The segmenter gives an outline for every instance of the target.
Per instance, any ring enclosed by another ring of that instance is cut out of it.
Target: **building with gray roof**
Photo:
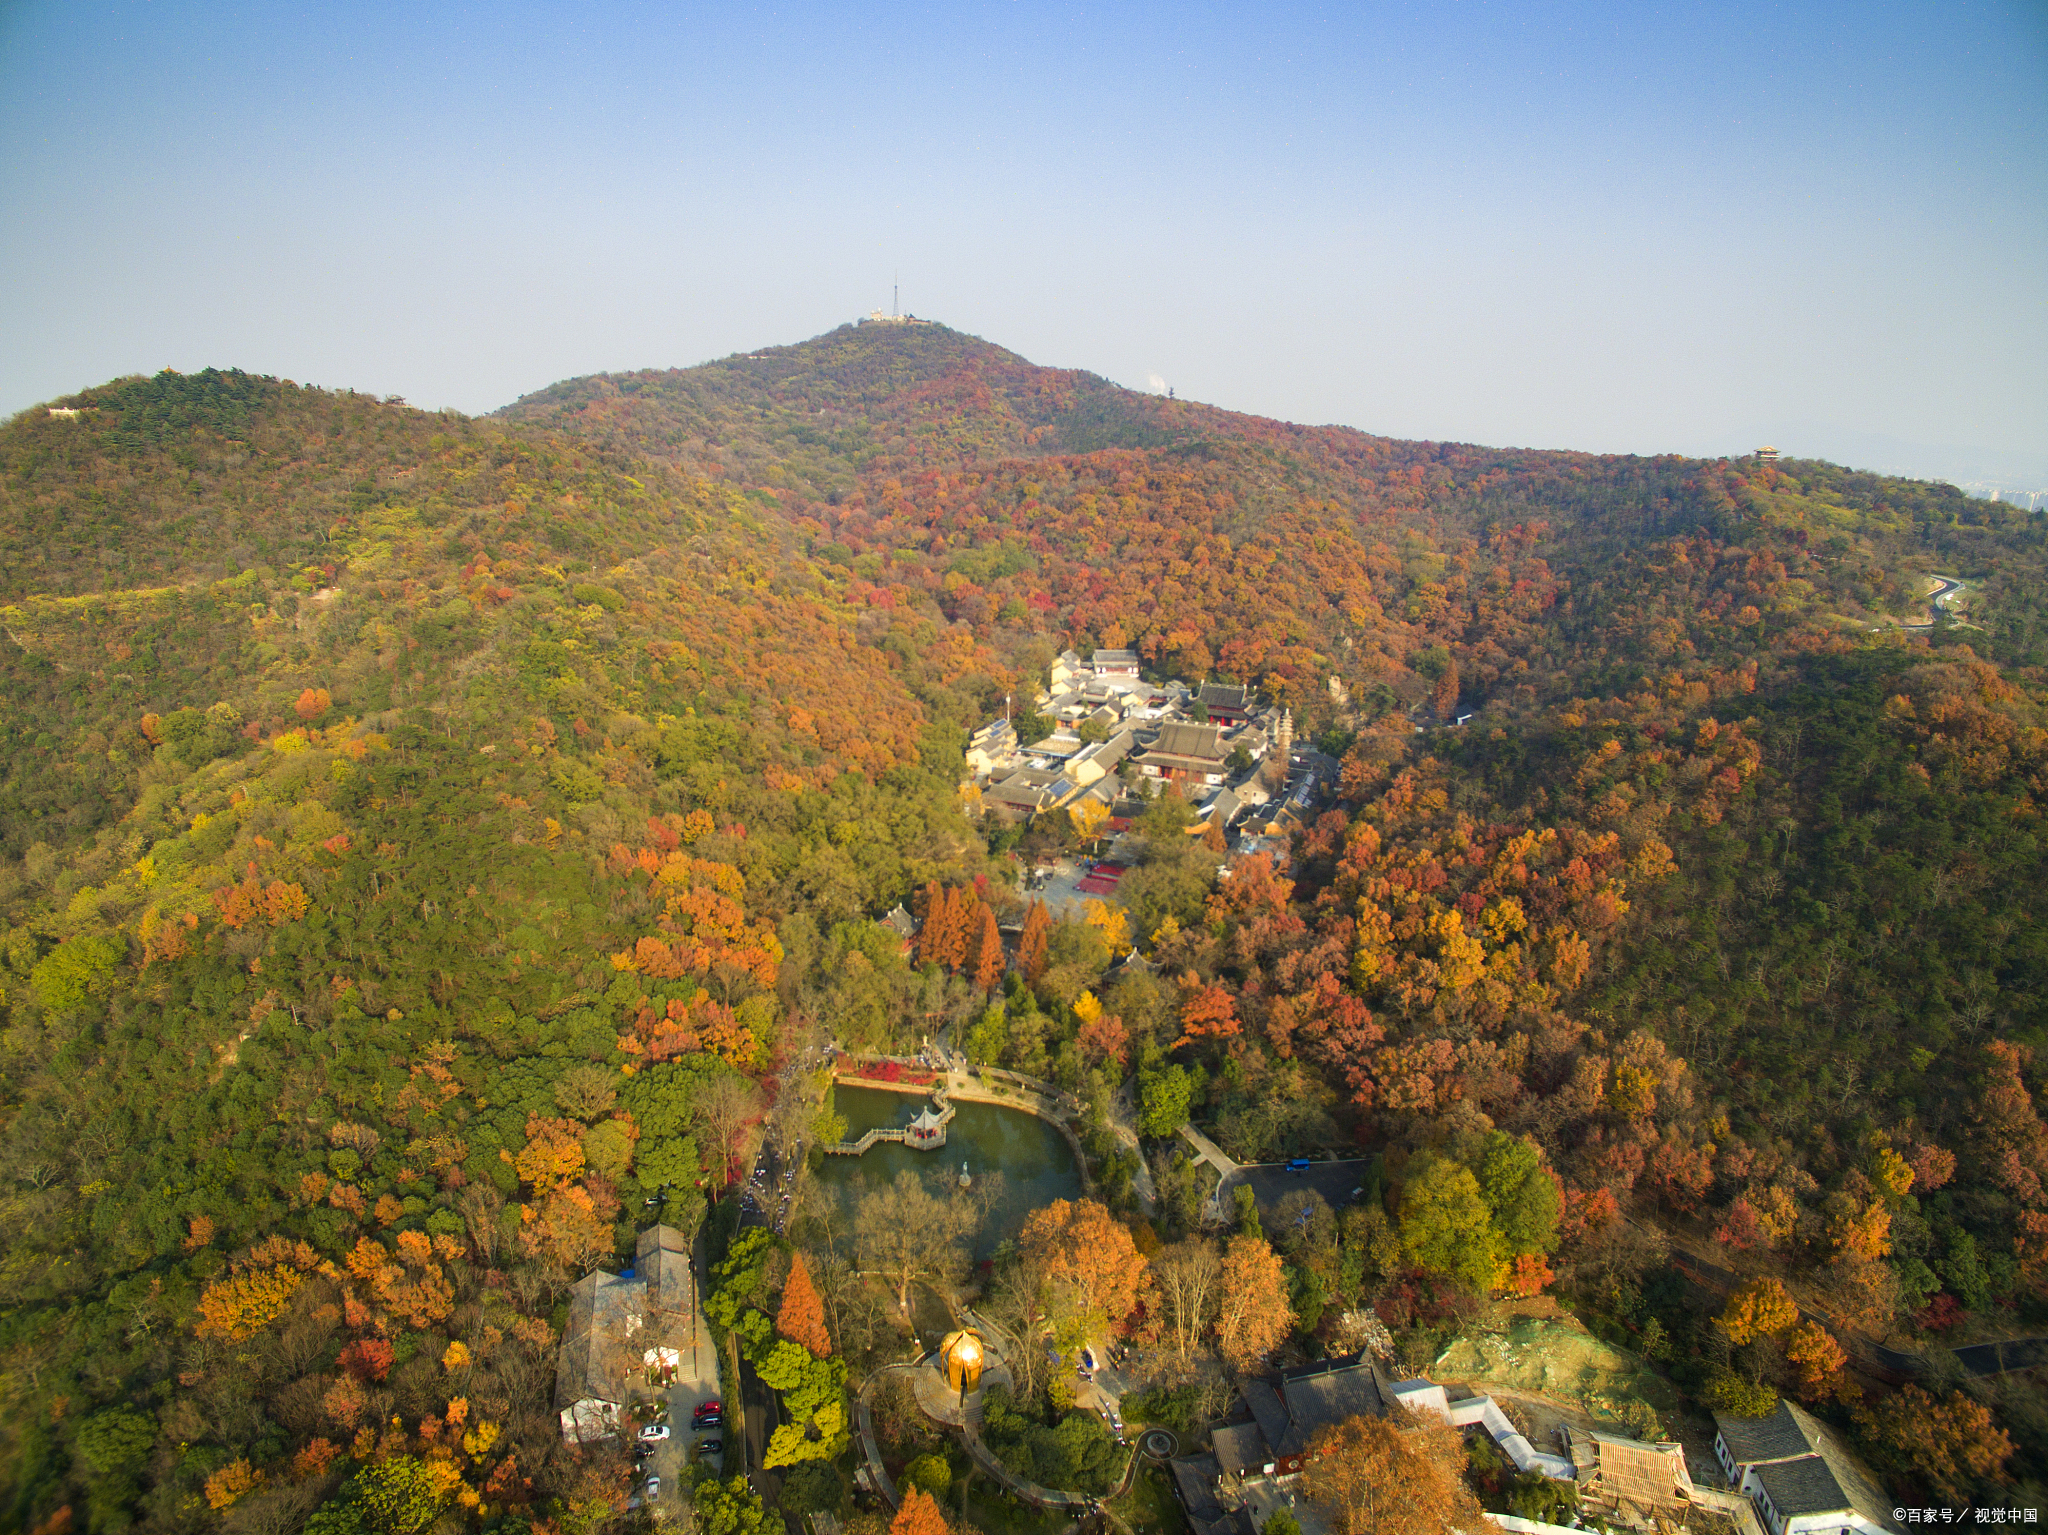
[[[555,1404],[565,1440],[576,1444],[615,1436],[634,1372],[671,1359],[683,1347],[694,1347],[701,1324],[688,1240],[675,1228],[660,1224],[639,1234],[634,1268],[621,1274],[595,1270],[570,1287],[568,1316],[558,1356]]]
[[[1831,1430],[1793,1403],[1781,1401],[1773,1414],[1760,1418],[1742,1418],[1716,1411],[1716,1455],[1730,1481],[1750,1501],[1772,1535],[1818,1535],[1822,1532],[1897,1532],[1889,1502],[1870,1473],[1857,1462]]]

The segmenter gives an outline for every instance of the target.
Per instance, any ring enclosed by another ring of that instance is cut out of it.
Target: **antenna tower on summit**
[[[903,313],[900,298],[900,270],[895,276],[892,286],[892,310],[886,314],[877,307],[864,318],[859,320],[858,324],[896,324],[912,326],[930,325],[934,322]]]

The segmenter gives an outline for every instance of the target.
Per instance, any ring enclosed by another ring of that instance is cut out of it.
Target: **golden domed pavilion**
[[[963,1396],[978,1389],[986,1358],[985,1346],[979,1335],[971,1330],[962,1329],[949,1333],[941,1343],[936,1356],[936,1363],[953,1391]]]

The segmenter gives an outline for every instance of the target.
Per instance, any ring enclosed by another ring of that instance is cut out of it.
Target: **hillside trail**
[[[2004,1338],[1950,1348],[1903,1350],[1890,1347],[1861,1330],[1846,1325],[1830,1313],[1810,1305],[1794,1295],[1802,1319],[1826,1326],[1860,1366],[1874,1373],[1919,1381],[1938,1381],[1954,1373],[1948,1363],[1966,1374],[1980,1378],[2048,1365],[2048,1336]],[[1696,1288],[1714,1298],[1714,1310],[1738,1286],[1757,1276],[1739,1274],[1722,1263],[1710,1244],[1696,1235],[1669,1227],[1652,1227],[1667,1239],[1675,1265]]]

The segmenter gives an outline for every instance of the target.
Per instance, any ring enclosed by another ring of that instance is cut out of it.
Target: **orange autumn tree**
[[[735,987],[746,981],[764,987],[775,985],[784,953],[770,923],[749,918],[745,908],[746,880],[738,869],[681,851],[646,846],[636,851],[615,843],[607,866],[630,881],[645,877],[649,891],[664,900],[656,934],[639,938],[632,948],[612,955],[613,968],[664,980],[707,978],[717,981],[731,1003]]]
[[[1448,1531],[1482,1529],[1485,1516],[1463,1478],[1466,1456],[1461,1436],[1451,1425],[1405,1413],[1403,1422],[1356,1416],[1319,1430],[1309,1442],[1303,1487],[1341,1535],[1448,1535]]]
[[[1794,1328],[1784,1344],[1787,1359],[1800,1370],[1798,1394],[1803,1401],[1815,1402],[1829,1396],[1851,1394],[1856,1390],[1842,1379],[1848,1358],[1839,1343],[1816,1322],[1808,1321]]]
[[[534,1202],[520,1207],[519,1241],[526,1254],[573,1270],[583,1267],[611,1247],[610,1217],[616,1212],[617,1201],[602,1192],[610,1186],[574,1181],[586,1166],[581,1125],[572,1120],[530,1115],[526,1125],[528,1141],[517,1157],[501,1150],[500,1156],[511,1161],[521,1181],[533,1187]]]
[[[1128,1059],[1130,1039],[1128,1030],[1119,1017],[1106,1014],[1102,1005],[1090,992],[1083,992],[1073,1005],[1073,1011],[1079,1023],[1075,1043],[1084,1058],[1094,1062],[1112,1062],[1120,1075]]]
[[[1770,1276],[1753,1281],[1732,1293],[1716,1324],[1732,1343],[1742,1345],[1760,1337],[1778,1337],[1799,1321],[1799,1310],[1781,1281]]]
[[[920,925],[917,937],[919,963],[924,966],[945,965],[945,956],[950,951],[953,910],[949,891],[935,879],[927,883],[920,902]]]
[[[294,1294],[319,1262],[318,1254],[309,1245],[272,1236],[231,1265],[230,1275],[209,1283],[199,1298],[197,1331],[200,1336],[218,1336],[234,1341],[247,1339],[284,1314]]]
[[[914,1486],[905,1488],[903,1500],[889,1527],[889,1535],[949,1535],[949,1528],[935,1499],[927,1492]]]
[[[1070,1201],[1061,1199],[1033,1213],[1025,1223],[1017,1244],[1026,1263],[1045,1273],[1051,1280],[1071,1286],[1075,1310],[1114,1330],[1120,1328],[1143,1299],[1142,1290],[1147,1280],[1145,1259],[1138,1253],[1130,1230],[1112,1216],[1106,1206],[1092,1200]]]
[[[816,1357],[823,1358],[833,1352],[822,1301],[809,1274],[803,1254],[799,1251],[793,1257],[776,1320],[777,1331],[783,1336],[801,1345]]]
[[[1049,965],[1049,937],[1051,922],[1044,901],[1034,900],[1028,909],[1017,955],[1017,968],[1032,985],[1036,985]]]
[[[1240,1023],[1231,993],[1219,984],[1201,982],[1191,971],[1182,981],[1184,993],[1180,1010],[1181,1036],[1175,1043],[1174,1049],[1205,1038],[1228,1039],[1240,1034]]]
[[[973,978],[975,986],[984,992],[992,991],[1000,980],[1004,970],[1004,951],[994,910],[985,904],[980,907],[979,925],[973,952]]]
[[[1227,1361],[1240,1372],[1250,1369],[1283,1341],[1294,1323],[1282,1261],[1263,1237],[1244,1232],[1232,1238],[1224,1253],[1222,1278],[1218,1287],[1220,1302],[1215,1327],[1218,1347]]]
[[[1939,1399],[1910,1384],[1855,1415],[1867,1438],[1911,1467],[1938,1496],[1955,1503],[1967,1498],[1973,1480],[1997,1475],[2015,1451],[2009,1433],[1996,1426],[1989,1409],[1958,1390]]]
[[[261,1485],[264,1479],[263,1472],[254,1469],[246,1459],[238,1459],[217,1469],[206,1478],[203,1491],[208,1506],[216,1512],[225,1512],[243,1497]]]

